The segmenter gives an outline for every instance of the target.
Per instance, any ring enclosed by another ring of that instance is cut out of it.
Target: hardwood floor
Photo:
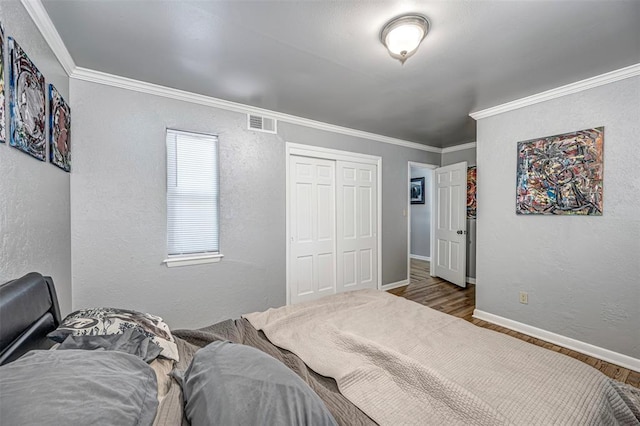
[[[640,388],[640,373],[556,345],[545,341],[480,320],[474,319],[472,315],[475,308],[475,285],[470,284],[464,289],[439,278],[429,276],[429,262],[411,259],[410,285],[388,290],[391,293],[425,305],[437,310],[462,318],[478,326],[507,334],[525,341],[572,357],[590,365],[610,377],[633,386]]]

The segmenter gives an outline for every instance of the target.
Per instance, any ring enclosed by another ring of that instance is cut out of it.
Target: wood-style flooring
[[[462,288],[436,277],[431,277],[429,271],[429,262],[411,259],[411,272],[409,285],[390,290],[389,292],[435,309],[464,319],[478,326],[507,334],[525,341],[572,357],[590,365],[610,377],[633,386],[640,388],[640,373],[580,353],[494,324],[473,318],[472,315],[475,308],[475,285],[467,284],[467,288]]]

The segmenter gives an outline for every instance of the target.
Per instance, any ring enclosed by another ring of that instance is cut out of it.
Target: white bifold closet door
[[[290,165],[291,182],[290,189],[290,287],[291,303],[297,303],[335,293],[336,283],[336,261],[335,190],[335,161],[322,159],[294,156],[290,156]]]
[[[377,288],[377,171],[375,165],[290,155],[289,217],[290,237],[289,285],[290,303],[297,303],[314,299],[338,292],[367,288]]]
[[[337,264],[337,292],[377,287],[377,192],[376,188],[377,180],[375,165],[338,161],[337,166]]]

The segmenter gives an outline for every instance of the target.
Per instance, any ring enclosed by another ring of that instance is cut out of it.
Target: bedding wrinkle
[[[335,381],[331,378],[323,376],[312,370],[296,355],[286,350],[274,346],[263,333],[258,331],[245,319],[229,320],[197,330],[172,330],[178,346],[181,360],[177,368],[185,370],[197,349],[216,341],[225,340],[253,347],[280,361],[295,373],[310,386],[313,391],[318,394],[339,425],[344,426],[373,426],[377,424],[340,393]]]
[[[158,384],[158,398],[160,403],[170,390],[172,378],[169,375],[173,368],[174,361],[164,358],[159,358],[152,361],[149,365],[154,371]]]
[[[273,344],[296,354],[314,371],[335,379],[340,391],[351,401],[380,425],[449,424],[499,425],[504,424],[530,425],[640,424],[634,413],[635,408],[623,396],[627,390],[623,385],[614,385],[612,380],[593,368],[562,354],[535,346],[506,335],[477,327],[463,320],[386,293],[373,290],[361,290],[332,296],[318,300],[246,315],[246,319],[256,328],[263,331]]]

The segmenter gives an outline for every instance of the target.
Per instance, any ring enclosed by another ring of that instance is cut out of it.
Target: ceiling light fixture
[[[423,16],[415,14],[411,14],[398,17],[388,22],[383,28],[380,34],[380,39],[382,43],[388,50],[390,55],[394,58],[398,59],[402,64],[417,51],[420,44],[428,32],[429,28],[429,21]]]

